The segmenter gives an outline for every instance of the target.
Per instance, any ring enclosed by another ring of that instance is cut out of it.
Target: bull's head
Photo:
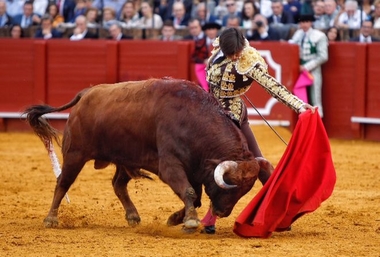
[[[251,160],[249,161],[243,161],[239,162],[229,161],[225,161],[218,164],[214,171],[214,179],[217,186],[206,187],[206,192],[209,196],[211,200],[214,214],[220,217],[224,217],[228,216],[239,199],[249,191],[253,186],[257,178],[260,169],[256,160]]]

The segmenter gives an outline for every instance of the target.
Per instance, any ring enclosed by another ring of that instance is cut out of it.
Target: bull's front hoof
[[[198,228],[200,224],[200,221],[197,219],[190,219],[184,222],[184,227],[189,228],[187,229]]]
[[[167,223],[168,226],[175,226],[180,224],[183,223],[183,217],[180,212],[176,212],[174,213],[168,218]]]
[[[126,219],[128,223],[129,226],[131,227],[135,227],[140,224],[141,220],[139,216],[137,214],[137,216],[132,214],[130,215],[126,215]]]
[[[49,217],[49,216],[45,218],[43,222],[45,227],[48,228],[54,228],[58,226],[58,218],[56,217]]]

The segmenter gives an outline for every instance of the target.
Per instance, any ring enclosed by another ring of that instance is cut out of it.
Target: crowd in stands
[[[72,40],[79,40],[88,38],[131,39],[181,40],[192,38],[191,25],[196,19],[200,27],[208,23],[219,24],[222,29],[226,27],[240,27],[250,41],[267,41],[289,40],[294,32],[298,29],[299,18],[301,14],[314,15],[313,27],[326,33],[330,41],[346,41],[375,42],[380,35],[380,0],[222,0],[77,0],[0,0],[0,37],[6,37],[19,38],[23,37],[48,39],[53,38],[68,38]],[[366,40],[369,34],[373,38]]]

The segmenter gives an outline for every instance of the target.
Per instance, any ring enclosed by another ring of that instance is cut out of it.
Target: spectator
[[[362,21],[366,20],[366,14],[362,11],[358,9],[358,4],[356,1],[352,0],[347,0],[344,5],[344,11],[339,15],[337,24],[338,28],[349,29],[359,29]]]
[[[227,21],[229,18],[230,17],[237,17],[239,18],[239,22],[238,27],[240,27],[241,17],[241,12],[237,9],[236,0],[226,0],[225,4],[227,8],[228,14],[223,17],[222,22],[222,26],[227,26]]]
[[[175,2],[173,5],[173,15],[171,19],[172,19],[174,26],[176,29],[180,29],[187,28],[190,16],[186,14],[186,12],[185,7],[183,3],[179,1],[180,2]]]
[[[253,21],[256,14],[259,14],[259,10],[251,0],[245,0],[243,4],[243,8],[241,14],[242,24],[242,28],[248,30],[248,31],[252,31],[253,25]]]
[[[56,2],[59,12],[60,15],[64,17],[65,24],[66,23],[71,22],[75,22],[74,15],[74,10],[76,6],[76,4],[75,0],[56,0]]]
[[[23,10],[23,14],[17,15],[12,19],[12,23],[15,24],[21,25],[22,28],[27,28],[31,26],[39,25],[41,21],[41,19],[38,15],[33,12],[33,4],[31,1],[27,1],[24,3]]]
[[[24,37],[23,29],[22,29],[20,25],[11,25],[10,28],[10,37],[13,39],[19,39]]]
[[[220,0],[217,2],[217,6],[214,9],[214,13],[211,14],[216,17],[216,22],[219,22],[217,23],[222,24],[223,17],[227,15],[228,13],[227,7],[225,5],[225,0]]]
[[[363,11],[366,15],[366,20],[370,19],[372,15],[372,14],[374,11],[374,0],[361,0],[361,2],[362,4],[360,9],[363,10]]]
[[[227,19],[225,28],[240,28],[241,20],[239,16],[229,16]]]
[[[313,5],[314,17],[315,21],[313,23],[313,27],[316,29],[323,30],[328,28],[330,26],[327,24],[325,24],[325,19],[324,21],[323,16],[325,13],[325,4],[323,0],[316,0]]]
[[[87,0],[76,0],[76,4],[74,9],[74,13],[72,19],[69,21],[72,23],[74,23],[76,18],[77,17],[81,15],[85,15],[85,14],[87,10]]]
[[[1,0],[0,1],[0,27],[6,27],[11,25],[12,24],[12,20],[11,16],[7,14],[7,7],[5,1]]]
[[[201,24],[199,20],[194,18],[192,19],[190,19],[188,27],[189,31],[190,34],[184,37],[185,40],[196,40],[201,39],[204,37],[204,33],[202,30]]]
[[[98,37],[97,35],[87,30],[87,20],[85,16],[81,15],[77,17],[75,21],[76,26],[75,27],[73,33],[70,37],[70,40],[74,40],[74,41],[78,40],[87,39],[97,39]]]
[[[25,1],[26,0],[5,0],[6,6],[7,14],[13,18],[14,17],[23,13],[23,8]]]
[[[375,0],[374,5],[374,11],[372,15],[372,19],[374,26],[372,26],[376,29],[380,29],[380,0]]]
[[[115,23],[111,25],[110,25],[108,29],[109,33],[109,37],[107,37],[107,39],[111,39],[116,41],[125,40],[129,40],[133,39],[133,37],[126,35],[122,33],[122,28],[120,24],[119,23]]]
[[[193,19],[194,18],[200,20],[202,26],[207,23],[210,22],[217,22],[221,24],[221,20],[219,21],[218,22],[217,17],[211,14],[209,9],[207,7],[206,9],[206,4],[205,2],[201,2],[197,4]]]
[[[55,38],[62,38],[62,34],[57,29],[53,28],[53,20],[51,16],[47,14],[45,14],[41,19],[41,24],[40,28],[38,28],[34,36],[36,38],[48,39]]]
[[[164,41],[174,41],[181,40],[182,38],[181,36],[177,35],[176,34],[176,28],[175,28],[172,20],[166,20],[163,25],[163,26],[161,30],[161,34],[158,38],[159,40]]]
[[[340,8],[337,4],[336,0],[324,0],[325,5],[324,6],[324,14],[322,17],[323,20],[325,25],[325,28],[327,28],[335,26],[337,24],[337,20],[339,16],[340,12]]]
[[[284,4],[284,10],[288,12],[292,13],[293,19],[294,21],[298,21],[301,10],[302,5],[300,1],[298,0],[288,0],[286,4]]]
[[[312,15],[314,14],[312,0],[304,0],[302,3],[301,8],[300,15]]]
[[[284,6],[283,5],[282,0],[273,0],[271,6],[273,13],[268,19],[268,24],[271,25],[275,25],[277,26],[285,24],[294,24],[293,15],[289,12],[284,10]]]
[[[98,9],[103,11],[105,7],[106,8],[110,8],[113,9],[115,13],[115,17],[120,17],[121,11],[124,4],[126,0],[94,0],[92,4],[92,6]],[[102,17],[104,15],[103,13]],[[100,18],[103,19],[103,17]]]
[[[119,20],[121,22],[121,26],[124,28],[134,28],[137,26],[139,18],[139,15],[135,8],[134,2],[131,0],[127,0],[123,6],[121,14]]]
[[[57,5],[55,3],[51,3],[47,6],[46,13],[52,17],[53,21],[52,26],[54,27],[52,28],[57,28],[60,24],[64,23],[64,19],[62,15],[59,14]]]
[[[49,0],[33,0],[33,7],[34,13],[35,13],[41,17],[46,13],[47,6],[49,5]]]
[[[90,6],[92,7],[88,7],[86,11],[85,16],[87,20],[87,27],[90,28],[99,28],[100,26],[99,22],[98,21],[98,10],[94,7]]]
[[[364,20],[360,29],[360,35],[357,37],[351,38],[350,41],[355,42],[367,43],[378,42],[380,41],[380,39],[373,36],[372,37],[373,31],[373,22],[370,20],[366,20],[365,22]]]
[[[260,14],[264,15],[267,19],[268,18],[273,15],[273,12],[271,7],[272,3],[272,1],[270,0],[260,0],[260,4],[259,8],[260,10]]]
[[[163,21],[164,20],[172,19],[174,11],[173,12],[173,7],[175,2],[178,2],[178,0],[167,0],[166,3],[167,4],[162,4],[160,7],[160,13]],[[193,0],[179,0],[184,4],[185,8],[185,12],[187,17],[191,17],[193,2]]]
[[[268,24],[266,17],[260,14],[256,14],[253,21],[254,26],[253,27],[251,33],[247,33],[247,35],[250,34],[250,36],[247,36],[247,40],[252,41],[279,41],[281,38],[279,32],[274,28],[269,27]]]
[[[340,36],[340,34],[338,28],[333,26],[333,27],[328,28],[326,32],[326,36],[327,36],[329,42],[334,42],[341,41]]]
[[[300,61],[300,72],[305,71],[310,72],[314,78],[313,85],[307,87],[309,103],[314,106],[318,106],[318,111],[321,117],[323,117],[322,94],[322,78],[321,65],[328,60],[328,43],[327,36],[321,31],[312,28],[312,23],[314,20],[314,15],[301,15],[299,24],[300,28],[294,34],[289,43],[294,43],[299,45]]]
[[[161,29],[163,25],[163,22],[161,17],[157,14],[153,13],[153,11],[152,7],[147,0],[145,0],[145,1],[141,3],[141,10],[142,16],[139,20],[137,27],[142,28],[148,28]]]
[[[103,14],[102,27],[108,29],[109,29],[110,26],[115,23],[119,23],[118,22],[116,18],[116,13],[114,9],[110,7],[107,7],[103,8]]]

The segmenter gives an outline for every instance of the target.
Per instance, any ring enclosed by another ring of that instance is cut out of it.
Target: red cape
[[[324,200],[325,200],[332,194],[336,180],[336,175],[331,155],[329,140],[318,112],[312,113],[308,111],[299,115],[299,119],[297,123],[291,139],[279,163],[276,167],[272,175],[265,185],[236,219],[233,231],[238,235],[244,237],[261,237],[265,238],[270,237],[273,231],[282,231],[287,230],[296,219],[309,212],[316,210]]]

